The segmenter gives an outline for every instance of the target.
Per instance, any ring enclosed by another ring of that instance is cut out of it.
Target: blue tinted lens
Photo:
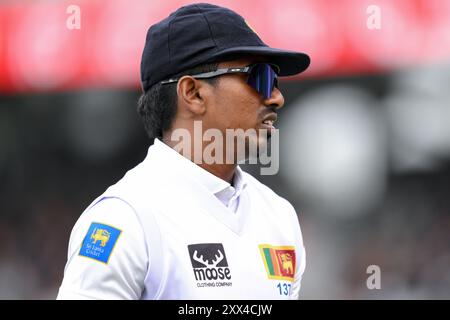
[[[247,82],[251,86],[261,94],[262,94],[265,100],[271,97],[274,86],[277,85],[277,74],[269,64],[259,64],[254,66],[250,74]]]

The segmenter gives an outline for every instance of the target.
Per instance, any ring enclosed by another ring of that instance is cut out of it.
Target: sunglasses
[[[211,78],[227,74],[243,73],[248,74],[247,84],[263,95],[264,99],[269,99],[272,95],[273,88],[278,86],[278,78],[279,68],[277,65],[265,63],[258,63],[243,67],[235,67],[219,69],[209,72],[191,75],[193,77],[197,79],[204,79]],[[167,84],[176,82],[181,78],[172,78],[167,80],[161,81],[161,84]]]

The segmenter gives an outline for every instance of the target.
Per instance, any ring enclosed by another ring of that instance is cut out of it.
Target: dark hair
[[[171,128],[174,119],[177,112],[177,94],[176,89],[177,83],[164,84],[158,83],[154,85],[141,95],[138,101],[137,111],[143,122],[146,131],[150,139],[150,144],[153,144],[155,138],[163,139],[162,138],[163,133]],[[195,74],[206,72],[215,71],[218,67],[218,63],[212,63],[210,64],[205,64],[189,69],[171,77],[180,77],[184,75]],[[212,85],[216,85],[219,78],[216,77],[203,80],[206,81]]]

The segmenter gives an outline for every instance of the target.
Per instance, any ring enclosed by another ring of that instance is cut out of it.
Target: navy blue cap
[[[303,53],[271,48],[265,44],[240,15],[229,9],[205,3],[199,3],[181,7],[166,18],[150,27],[147,33],[145,46],[143,51],[141,63],[141,81],[144,92],[155,84],[172,76],[201,64],[223,61],[240,57],[246,55],[259,55],[268,58],[268,61],[279,66],[280,70],[279,76],[290,76],[306,70],[310,63],[310,57]]]

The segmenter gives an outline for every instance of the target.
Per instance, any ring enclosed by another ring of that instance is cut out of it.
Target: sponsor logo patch
[[[293,281],[295,273],[296,261],[295,247],[291,246],[272,246],[267,244],[263,244],[258,246],[259,247],[266,271],[269,279],[285,280],[289,281]]]
[[[107,264],[117,241],[122,231],[109,225],[93,222],[90,227],[82,243],[80,250],[79,255],[99,261]]]
[[[197,287],[219,287],[230,286],[232,285],[231,278],[231,272],[229,268],[223,245],[220,243],[203,243],[201,244],[194,244],[188,245],[188,250],[196,282],[197,280]]]

